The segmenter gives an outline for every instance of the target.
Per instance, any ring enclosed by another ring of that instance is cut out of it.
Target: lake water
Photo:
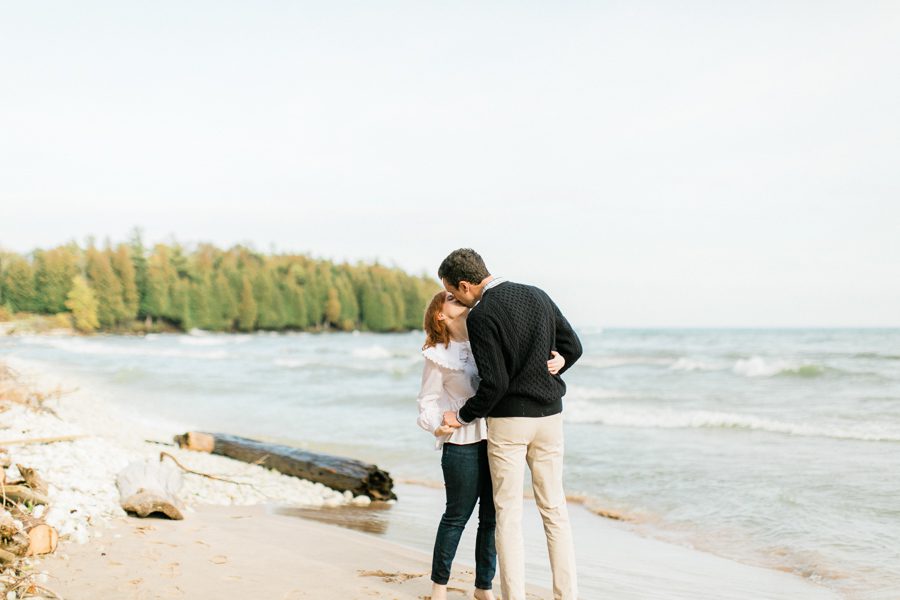
[[[900,599],[900,330],[761,330],[585,329],[580,331],[586,354],[564,377],[570,387],[565,399],[567,492],[589,496],[589,502],[630,516],[644,534],[692,546],[747,563],[790,570],[856,598]],[[47,364],[86,383],[139,412],[207,431],[228,432],[352,456],[374,462],[399,479],[440,480],[439,459],[429,435],[416,427],[416,400],[422,368],[422,334],[271,334],[233,335],[196,332],[189,334],[78,337],[28,336],[0,337],[0,354]]]

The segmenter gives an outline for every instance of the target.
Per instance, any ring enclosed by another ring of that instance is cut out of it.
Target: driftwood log
[[[268,443],[221,433],[188,432],[182,435],[175,436],[175,441],[182,448],[213,453],[276,470],[281,473],[316,482],[338,491],[350,491],[355,495],[365,495],[375,500],[397,499],[393,489],[393,481],[389,474],[376,466],[353,459],[311,452],[288,446]]]
[[[46,496],[48,493],[48,486],[35,469],[26,467],[17,463],[17,468],[26,485],[36,492]]]
[[[172,463],[150,459],[145,461],[135,461],[126,466],[117,476],[116,482],[120,495],[120,503],[123,509],[142,517],[146,517],[154,513],[160,513],[174,520],[180,520],[184,518],[181,510],[182,504],[176,496],[183,483],[181,471]]]
[[[17,485],[3,485],[0,489],[0,497],[4,498],[8,501],[12,501],[17,503],[22,502],[29,502],[32,504],[49,504],[49,500],[45,495],[33,490],[25,485]]]

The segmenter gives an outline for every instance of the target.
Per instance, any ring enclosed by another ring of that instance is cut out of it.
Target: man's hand
[[[555,375],[564,367],[565,363],[565,359],[562,355],[555,351],[551,351],[552,358],[547,361],[548,369],[551,374]]]
[[[456,416],[456,412],[452,411],[446,411],[443,416],[443,425],[448,426],[452,428],[458,428],[462,426],[462,425],[458,420]]]

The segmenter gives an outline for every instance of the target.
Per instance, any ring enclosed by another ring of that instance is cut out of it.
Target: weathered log
[[[120,495],[120,503],[123,509],[142,517],[146,517],[154,513],[160,513],[174,520],[180,520],[184,518],[181,511],[182,505],[177,496],[183,481],[181,472],[174,464],[150,459],[145,461],[135,461],[126,466],[117,476],[116,482]]]
[[[188,432],[182,435],[175,436],[175,441],[183,448],[214,453],[253,464],[258,464],[285,474],[319,483],[341,492],[349,490],[355,495],[365,495],[375,500],[397,499],[393,489],[393,481],[389,474],[376,466],[353,459],[311,452],[288,446],[268,443],[232,435],[218,433]]]
[[[48,488],[46,482],[43,480],[35,469],[26,467],[17,463],[16,466],[27,486],[38,493],[46,495],[48,494]]]
[[[30,502],[33,504],[49,504],[49,500],[45,495],[31,489],[24,485],[5,485],[0,488],[0,499],[4,496],[8,501],[17,502]]]
[[[13,445],[44,444],[60,442],[73,441],[89,437],[86,435],[65,435],[62,436],[30,438],[2,441],[0,444],[8,446]]]

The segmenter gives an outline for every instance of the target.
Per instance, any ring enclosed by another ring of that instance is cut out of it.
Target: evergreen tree
[[[338,295],[338,290],[334,287],[330,287],[327,293],[327,298],[325,306],[325,320],[330,324],[337,326],[339,325],[341,314],[341,304]]]
[[[148,260],[148,264],[146,288],[146,296],[141,302],[143,314],[157,318],[170,314],[170,266],[168,262],[168,248],[163,245],[157,245]]]
[[[237,320],[238,328],[242,331],[251,331],[255,328],[257,321],[257,304],[253,292],[253,288],[248,277],[244,276]]]
[[[9,306],[13,311],[29,312],[38,310],[38,292],[36,286],[34,270],[28,261],[20,257],[14,257],[5,267],[3,275],[4,304]]]
[[[78,262],[79,258],[77,248],[63,246],[46,251],[38,249],[35,253],[35,286],[37,295],[35,309],[40,312],[54,314],[66,311],[65,303],[68,293],[72,287],[72,280],[79,272]]]
[[[146,250],[142,242],[140,229],[134,228],[130,242],[130,255],[134,266],[135,280],[135,285],[139,296],[138,316],[143,317],[153,313],[148,309],[147,303],[150,297],[148,290],[148,271],[149,267],[146,255]]]
[[[84,277],[77,275],[73,279],[73,285],[65,302],[65,307],[71,311],[76,329],[85,333],[93,332],[101,326],[98,317],[98,302],[93,291]]]
[[[101,327],[110,328],[119,323],[124,316],[125,312],[121,283],[112,268],[109,258],[109,253],[100,251],[93,247],[89,247],[86,253],[86,269],[88,281],[96,296],[98,305],[97,316]]]
[[[140,298],[136,275],[136,271],[129,247],[124,244],[119,244],[111,259],[112,266],[121,283],[123,303],[123,307],[122,316],[124,320],[131,320],[137,317],[140,306]]]
[[[216,274],[213,289],[213,294],[216,299],[216,314],[219,325],[216,329],[223,329],[227,331],[233,330],[235,326],[235,322],[238,317],[238,300],[233,287],[228,277],[223,270],[219,270]]]

